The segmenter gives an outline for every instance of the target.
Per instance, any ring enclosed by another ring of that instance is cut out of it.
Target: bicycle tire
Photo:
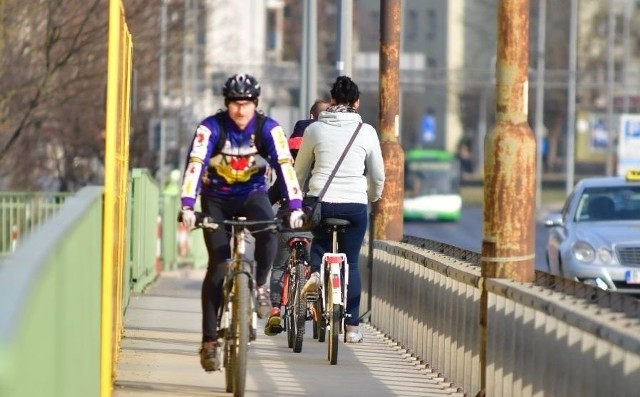
[[[328,327],[329,333],[329,340],[327,345],[328,359],[331,365],[337,365],[338,349],[338,340],[340,328],[341,312],[341,304],[333,302],[333,296],[331,284],[330,284],[325,284],[327,292],[327,307],[330,308],[329,317],[329,323]]]
[[[230,367],[232,372],[234,397],[243,397],[245,392],[247,364],[247,356],[250,337],[251,309],[249,287],[249,276],[245,273],[239,272],[234,275],[234,293],[235,299],[231,321],[232,338],[230,342],[231,344]]]
[[[312,325],[313,335],[313,339],[317,340],[319,332],[318,327],[319,329],[317,321],[314,319],[313,318]],[[314,306],[312,314],[315,312],[315,308]]]
[[[343,298],[340,317],[340,332],[343,336],[343,342],[346,343],[347,341],[346,320],[347,294],[347,283],[343,281],[342,285],[342,298]],[[348,266],[344,265],[341,272],[342,281],[346,280],[347,278],[345,275],[345,268],[348,273]]]
[[[223,302],[219,308],[218,317],[218,340],[222,345],[222,349],[223,366],[225,374],[225,382],[226,392],[232,392],[233,388],[233,374],[230,368],[230,347],[229,338],[230,332],[229,328],[221,329],[221,320],[225,314],[225,310],[229,310],[229,300],[230,292],[226,290],[226,281],[223,294]],[[228,327],[227,323],[226,327]]]
[[[315,314],[314,319],[314,327],[317,331],[317,336],[318,342],[322,343],[325,342],[326,336],[327,323],[325,316],[323,300],[321,296],[319,296],[314,305]],[[325,293],[322,290],[321,293]]]
[[[231,353],[230,343],[227,341],[224,342],[224,351],[223,349],[224,358],[225,378],[226,392],[231,393],[233,390],[233,372],[231,369],[230,359]]]
[[[300,353],[302,350],[303,341],[305,332],[305,326],[307,311],[306,299],[302,295],[302,290],[304,286],[304,263],[300,260],[296,260],[295,265],[295,281],[292,289],[294,294],[293,304],[295,323],[294,321],[295,333],[295,337],[293,349],[294,353]]]
[[[288,265],[285,276],[286,280],[287,290],[287,302],[285,306],[287,327],[287,340],[289,348],[293,348],[296,336],[295,331],[295,312],[292,303],[294,299],[293,288],[296,283],[295,279],[290,272],[290,263]]]

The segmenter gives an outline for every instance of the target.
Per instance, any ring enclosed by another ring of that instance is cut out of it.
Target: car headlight
[[[573,245],[571,250],[573,255],[577,260],[581,262],[590,263],[594,261],[596,252],[594,248],[589,244],[585,242],[581,241],[576,241]]]
[[[603,247],[602,247],[598,249],[598,256],[601,262],[605,264],[607,264],[611,263],[613,256],[612,251],[607,248]]]

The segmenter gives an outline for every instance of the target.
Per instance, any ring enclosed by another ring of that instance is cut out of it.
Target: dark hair
[[[332,87],[330,91],[331,97],[335,100],[336,104],[346,104],[353,105],[359,98],[359,90],[357,85],[347,76],[339,76],[336,80]]]
[[[318,119],[319,113],[327,109],[330,105],[330,103],[324,100],[316,100],[310,109],[310,115],[312,115],[314,119]]]

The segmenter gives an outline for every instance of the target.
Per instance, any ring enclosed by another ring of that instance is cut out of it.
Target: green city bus
[[[460,190],[461,169],[459,159],[452,154],[444,150],[430,149],[416,149],[405,152],[405,194],[403,210],[404,219],[411,220],[456,221],[461,217],[462,201]]]

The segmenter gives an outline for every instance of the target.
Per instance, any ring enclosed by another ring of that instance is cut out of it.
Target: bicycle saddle
[[[350,221],[344,219],[334,218],[327,218],[323,220],[323,225],[342,227],[347,227],[351,225]]]

